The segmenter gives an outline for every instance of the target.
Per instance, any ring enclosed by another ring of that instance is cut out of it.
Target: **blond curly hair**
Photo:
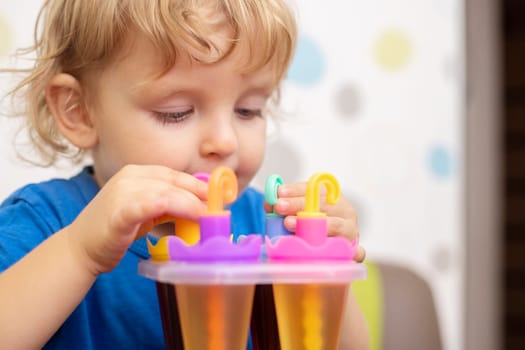
[[[132,29],[137,30],[146,36],[160,52],[166,70],[175,64],[177,57],[182,54],[188,54],[204,63],[213,63],[222,60],[241,42],[251,55],[242,70],[251,71],[268,66],[272,68],[277,89],[291,61],[297,40],[296,24],[293,12],[285,0],[46,0],[40,11],[35,28],[34,46],[18,51],[19,56],[31,55],[34,63],[29,69],[9,69],[2,72],[20,73],[25,76],[8,94],[15,100],[23,100],[23,108],[15,112],[25,119],[24,127],[41,160],[40,165],[53,165],[62,155],[77,161],[83,158],[84,151],[72,147],[61,135],[46,103],[45,90],[50,79],[58,73],[69,73],[82,83],[87,77],[103,69],[117,57]],[[222,14],[232,30],[230,50],[216,54],[217,50],[209,36],[216,30],[217,23],[204,17],[201,11],[203,7]]]

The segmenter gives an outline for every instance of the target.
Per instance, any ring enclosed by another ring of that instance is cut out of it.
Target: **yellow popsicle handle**
[[[212,173],[209,180],[208,195],[208,213],[214,214],[223,212],[224,205],[232,202],[236,199],[238,190],[237,179],[235,173],[228,167],[221,166],[215,169]]]
[[[151,257],[151,260],[156,261],[166,261],[170,259],[169,255],[168,244],[168,240],[169,236],[165,236],[158,239],[156,246],[152,244],[149,238],[146,239],[147,243],[148,251]]]
[[[193,245],[199,242],[200,236],[200,229],[198,223],[187,219],[177,218],[175,221],[175,234],[180,238],[188,245]]]
[[[326,197],[326,202],[329,204],[335,204],[338,200],[340,196],[340,187],[338,181],[333,175],[323,172],[312,175],[308,181],[307,185],[304,211],[298,213],[298,216],[305,217],[318,217],[324,215],[320,211],[320,189],[323,184],[327,190]]]

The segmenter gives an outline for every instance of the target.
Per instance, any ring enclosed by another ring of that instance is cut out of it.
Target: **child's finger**
[[[366,252],[364,248],[362,246],[358,246],[357,249],[356,254],[354,258],[355,261],[358,262],[362,262],[364,261],[366,256]]]
[[[339,217],[328,217],[328,226],[327,230],[329,236],[342,236],[346,238],[350,241],[352,241],[357,238],[359,238],[359,234],[356,220],[350,219],[346,219]]]
[[[278,197],[281,198],[297,197],[306,195],[305,194],[307,185],[305,182],[295,183],[281,185],[278,189]]]
[[[172,185],[173,186],[185,189],[193,193],[201,199],[205,200],[207,196],[208,187],[207,183],[204,182],[187,173],[176,171],[164,166],[152,165],[127,165],[122,168],[116,176],[117,178],[121,177],[125,178],[146,179],[154,179],[162,181]]]
[[[277,203],[275,204],[274,209],[279,215],[285,216],[290,215],[294,215],[298,212],[304,210],[305,202],[304,197],[290,197],[285,199],[278,199]]]
[[[142,216],[149,219],[159,219],[159,217],[166,217],[168,216],[182,218],[195,219],[206,210],[206,206],[194,193],[181,188],[158,185],[160,186],[156,189],[151,186],[150,194],[148,194],[142,203],[142,207],[137,213],[139,218]]]
[[[349,220],[357,226],[357,212],[353,206],[343,197],[341,197],[338,202],[334,206],[329,204],[324,201],[321,201],[321,207],[320,211],[325,213],[329,217],[338,217],[347,220]]]
[[[109,217],[110,225],[116,232],[131,232],[135,226],[151,226],[159,219],[167,216],[194,219],[205,210],[205,204],[196,194],[181,187],[177,187],[162,180],[154,179],[117,178],[108,183],[88,207],[91,208],[95,206],[102,209],[101,215],[105,215],[104,211],[112,211]]]
[[[295,232],[296,228],[297,218],[294,216],[286,216],[284,220],[284,225],[287,230],[291,232]]]
[[[324,197],[321,197],[319,212],[325,213],[329,217],[338,217],[346,219],[356,220],[357,214],[355,210],[351,205],[351,204],[342,198],[340,200],[335,206],[324,202]],[[304,197],[290,197],[286,198],[279,198],[273,209],[280,215],[286,216],[289,215],[295,215],[299,212],[305,210],[305,205],[306,201]]]

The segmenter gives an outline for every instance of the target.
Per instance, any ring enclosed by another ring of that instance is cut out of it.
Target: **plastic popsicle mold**
[[[348,284],[336,284],[332,285],[316,284],[297,284],[275,283],[273,287],[281,348],[285,350],[316,350],[337,348],[343,314],[341,305],[345,305]],[[310,178],[307,185],[304,211],[297,213],[297,222],[295,236],[283,236],[273,241],[266,237],[266,249],[270,261],[304,262],[315,261],[346,261],[350,264],[354,256],[357,245],[357,240],[351,243],[343,237],[328,237],[327,232],[328,221],[325,213],[320,212],[320,189],[323,184],[326,188],[326,200],[328,204],[335,204],[340,196],[340,190],[338,182],[332,175],[325,173],[317,173]]]
[[[222,204],[233,201],[228,178],[234,173],[221,170],[222,174],[210,176],[227,177],[209,186],[218,190],[217,196],[210,195],[213,201],[203,219],[210,221],[200,225],[201,232],[206,231],[195,245],[189,246],[179,238],[173,236],[161,238],[156,246],[150,245],[151,260],[139,263],[139,273],[173,289],[170,295],[176,296],[185,349],[245,349],[246,339],[255,286],[272,287],[277,314],[280,349],[285,350],[299,349],[310,350],[332,349],[337,347],[348,286],[352,280],[364,278],[366,274],[364,267],[352,261],[358,241],[351,242],[341,237],[327,237],[327,215],[320,212],[319,195],[321,186],[327,186],[327,203],[334,204],[339,196],[339,186],[333,177],[323,173],[312,176],[308,182],[305,210],[297,214],[298,223],[295,235],[279,236],[275,241],[266,237],[270,258],[267,262],[259,259],[261,240],[259,235],[247,235],[238,245],[230,242],[229,212],[222,208]],[[166,327],[165,332],[170,332],[168,339],[180,338],[173,328]],[[266,332],[254,336],[266,337]],[[176,308],[172,304],[171,315]]]
[[[280,237],[277,241],[272,241],[266,238],[266,248],[268,256],[271,260],[287,260],[291,261],[314,260],[346,260],[351,261],[355,255],[358,243],[356,238],[352,243],[343,237],[328,237],[327,232],[327,221],[326,214],[320,211],[320,189],[321,185],[325,185],[327,190],[326,197],[327,204],[335,204],[339,198],[340,194],[339,184],[333,175],[326,173],[318,173],[311,176],[307,184],[305,210],[297,214],[297,222],[295,235]]]

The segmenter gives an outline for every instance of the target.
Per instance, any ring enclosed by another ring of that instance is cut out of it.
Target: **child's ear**
[[[45,90],[47,104],[50,111],[54,117],[61,134],[74,145],[81,149],[88,149],[93,147],[97,141],[97,134],[86,106],[85,96],[81,86],[77,79],[68,74],[61,73],[54,76],[49,82]]]

